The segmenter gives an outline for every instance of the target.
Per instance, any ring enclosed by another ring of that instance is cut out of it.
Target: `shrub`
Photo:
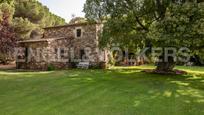
[[[49,64],[47,68],[47,71],[51,71],[56,70],[56,69],[55,65],[51,64]]]
[[[99,64],[93,64],[89,66],[89,69],[101,69]]]
[[[79,63],[75,62],[71,62],[71,68],[77,68],[77,64]]]
[[[107,69],[108,68],[108,64],[105,62],[100,62],[99,65],[100,69]]]
[[[109,59],[108,63],[110,66],[114,66],[116,63],[116,62],[113,56],[111,55],[109,55],[108,59],[109,57],[108,61]]]

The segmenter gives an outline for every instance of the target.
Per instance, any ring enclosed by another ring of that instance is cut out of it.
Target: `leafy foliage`
[[[41,3],[35,0],[29,0],[29,2],[24,0],[15,0],[15,12],[14,17],[19,17],[26,18],[31,22],[35,24],[39,24],[42,27],[49,26],[53,26],[63,24],[65,24],[65,20],[51,13],[47,7],[42,5]]]
[[[194,51],[204,48],[203,41],[204,43],[204,7],[202,4],[192,3],[186,3],[182,4],[173,4],[169,7],[164,19],[160,21],[159,21],[154,24],[150,34],[150,38],[153,40],[151,41],[155,40],[155,44],[158,46],[176,46],[174,47],[180,46],[184,46],[189,48]]]
[[[6,3],[2,3],[1,5],[0,3],[0,13],[1,11],[0,20],[1,18],[0,23],[0,63],[6,64],[8,61],[12,59],[12,55],[11,55],[14,51],[15,44],[16,42],[15,43],[16,40],[14,31],[11,25],[11,21],[14,11],[14,10],[10,5]]]
[[[24,0],[15,0],[14,6],[15,6],[14,22],[15,24],[16,29],[14,29],[19,31],[16,31],[16,32],[21,39],[28,39],[30,36],[31,31],[35,30],[36,29],[45,27],[49,26],[53,26],[65,24],[65,20],[62,18],[51,13],[47,7],[42,5],[41,3],[35,0],[30,0],[29,2]]]
[[[65,20],[62,18],[51,13],[47,7],[42,5],[41,3],[36,0],[0,0],[0,62],[7,63],[7,61],[11,59],[12,57],[13,56],[8,55],[13,53],[16,42],[18,40],[30,39],[31,33],[34,32],[40,28],[42,28],[48,26],[54,26],[58,25],[65,24]]]
[[[20,39],[29,39],[31,31],[41,28],[49,26],[55,26],[65,24],[65,19],[62,18],[50,12],[48,8],[47,7],[42,5],[39,1],[35,0],[1,0],[0,3],[7,3],[14,8],[14,12],[15,11],[12,17],[11,18],[13,17],[13,21],[15,30],[15,32],[19,38]]]
[[[158,20],[164,17],[164,13],[169,3],[169,0],[162,0],[162,2],[159,1],[161,0],[154,1],[156,0],[126,0],[122,1],[116,0],[109,1],[99,0],[87,0],[84,9],[84,11],[86,14],[87,19],[92,20],[98,21],[99,20],[104,22],[104,18],[105,20],[105,27],[102,37],[100,41],[101,45],[104,46],[111,43],[116,43],[116,42],[121,44],[121,46],[132,47],[136,48],[139,47],[143,47],[146,42],[147,34],[149,32],[149,28],[152,23],[156,20]]]
[[[56,70],[56,68],[53,64],[49,64],[47,68],[47,71],[52,71]]]
[[[23,39],[29,39],[30,37],[31,32],[35,27],[36,26],[32,23],[26,18],[25,19],[21,17],[19,18],[14,18],[13,22],[14,28],[16,33],[18,33],[17,36],[18,38]]]
[[[201,47],[203,50],[204,36],[203,20],[204,18],[204,7],[202,1],[192,0],[122,0],[124,1],[116,0],[107,1],[101,0],[87,0],[84,9],[87,19],[94,21],[99,21],[105,22],[104,26],[104,30],[101,36],[100,41],[101,46],[104,47],[109,46],[114,43],[114,44],[119,43],[123,47],[128,47],[133,49],[142,48],[146,46],[151,42],[154,46],[164,47],[169,46],[173,46],[177,47],[184,46],[188,47],[195,53],[200,51]]]
[[[0,4],[1,3],[13,4],[14,0],[0,0]]]
[[[72,19],[71,20],[69,23],[70,24],[82,23],[86,23],[87,21],[85,18],[81,17],[76,17]]]
[[[202,3],[198,3],[188,2],[187,3],[179,4],[171,4],[169,7],[164,19],[153,24],[151,30],[150,34],[149,32],[149,37],[154,44],[155,45],[161,47],[169,47],[167,46],[174,47],[186,47],[190,49],[193,57],[195,55],[197,59],[196,60],[200,61],[201,64],[204,58],[203,55],[204,44],[203,46],[204,40],[204,6]]]

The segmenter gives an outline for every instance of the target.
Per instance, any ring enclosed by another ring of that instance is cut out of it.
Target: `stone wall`
[[[73,50],[74,50],[74,58],[79,59],[80,59],[80,50],[92,49],[91,50],[90,57],[94,59],[92,59],[93,61],[91,62],[99,62],[100,54],[98,51],[99,50],[98,35],[102,29],[102,25],[100,24],[78,24],[74,25],[71,25],[55,27],[45,28],[44,38],[62,37],[66,37],[70,40],[70,44],[64,47],[67,47]],[[82,36],[78,38],[76,36],[76,29],[81,29],[82,31]],[[59,46],[61,46],[60,44]]]
[[[68,25],[62,26],[52,27],[44,28],[44,38],[49,38],[64,37],[69,37],[74,38],[75,36],[75,31],[77,28],[81,28],[83,31],[83,35],[86,35],[82,37],[84,38],[88,37],[86,36],[91,34],[88,33],[96,33],[96,29],[98,24],[76,24],[74,25]]]
[[[81,59],[81,50],[84,50],[86,54],[89,54],[87,58],[89,59],[89,61],[92,65],[97,64],[98,64],[102,61],[107,61],[107,59],[106,50],[100,50],[99,47],[98,37],[101,31],[103,26],[99,24],[91,24],[89,25],[85,24],[81,24],[83,25],[77,24],[79,25],[71,25],[55,27],[45,28],[44,37],[40,39],[43,41],[34,42],[30,42],[20,43],[19,46],[28,48],[32,48],[33,52],[35,52],[40,49],[46,50],[39,54],[45,58],[40,58],[41,60],[40,61],[33,57],[30,58],[32,59],[28,62],[17,62],[17,68],[20,69],[30,69],[45,70],[47,69],[49,65],[53,65],[57,68],[61,69],[62,68],[66,68],[71,66],[73,61],[74,62],[81,61],[84,61],[79,59]],[[82,36],[77,38],[76,34],[76,29],[81,29],[82,31]],[[62,52],[63,50],[64,55],[58,54]],[[49,39],[48,41],[46,40]]]
[[[53,65],[57,68],[62,69],[60,68],[65,68],[69,67],[69,65],[68,60],[58,60],[57,54],[59,53],[54,50],[60,46],[62,48],[70,44],[68,39],[66,38],[61,38],[63,39],[59,39],[48,41],[29,42],[21,43],[20,42],[19,47],[23,47],[23,50],[20,55],[23,55],[21,59],[21,61],[18,59],[16,64],[18,69],[23,69],[40,70],[47,70],[48,66]],[[28,49],[28,54],[27,58],[25,55],[25,51],[27,47]],[[68,54],[67,50],[66,49],[64,53]],[[67,57],[64,57],[64,59],[68,59],[68,56],[67,54]],[[59,50],[60,52],[60,49]]]

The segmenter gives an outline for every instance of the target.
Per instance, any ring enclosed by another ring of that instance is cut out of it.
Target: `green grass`
[[[111,70],[69,70],[45,72],[19,72],[12,70],[0,70],[0,115],[204,115],[204,68],[200,67],[176,67],[179,69],[187,70],[190,74],[183,76],[179,75],[175,76],[168,75],[164,76],[165,75],[148,74],[140,72],[142,69],[155,68],[152,66],[142,66],[138,67],[117,67]]]

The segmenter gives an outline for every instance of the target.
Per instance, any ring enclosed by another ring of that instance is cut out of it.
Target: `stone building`
[[[29,40],[21,41],[18,42],[18,46],[20,47],[18,51],[17,66],[18,69],[36,69],[45,70],[51,65],[56,67],[57,68],[67,68],[75,66],[77,63],[84,62],[84,61],[89,62],[91,66],[96,66],[100,64],[101,62],[105,64],[108,60],[108,51],[103,49],[99,49],[99,40],[98,42],[100,32],[101,32],[103,25],[101,24],[94,24],[82,23],[80,24],[74,24],[61,26],[51,27],[44,28],[44,34],[39,38]]]

